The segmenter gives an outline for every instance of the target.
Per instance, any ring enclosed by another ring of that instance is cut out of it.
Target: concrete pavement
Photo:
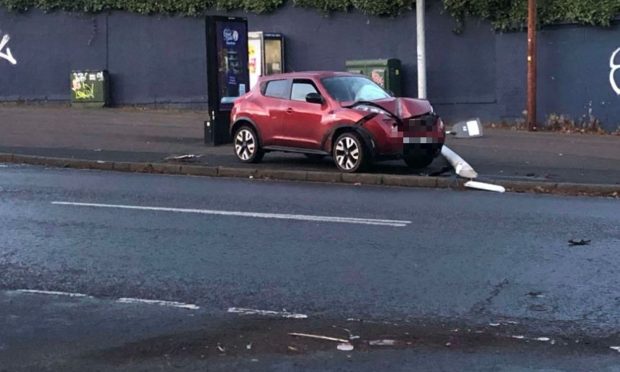
[[[91,161],[161,163],[167,156],[191,153],[204,155],[196,165],[202,166],[275,171],[287,170],[336,173],[336,169],[329,158],[314,162],[300,155],[268,154],[262,164],[246,165],[237,161],[229,146],[207,147],[203,145],[203,124],[205,116],[203,112],[163,111],[123,109],[83,110],[64,107],[0,106],[0,152],[46,157],[84,159]],[[448,144],[472,165],[484,179],[518,189],[518,182],[528,182],[530,189],[542,188],[553,189],[559,183],[585,185],[602,184],[614,187],[620,185],[620,136],[571,135],[556,133],[531,133],[489,128],[485,138],[462,140],[450,138]],[[426,175],[440,172],[446,164],[440,158],[428,169],[413,173],[401,161],[378,163],[370,173],[397,175]]]

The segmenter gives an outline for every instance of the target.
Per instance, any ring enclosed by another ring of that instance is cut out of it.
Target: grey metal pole
[[[417,55],[418,89],[418,98],[425,99],[427,98],[427,83],[426,60],[425,35],[425,0],[416,0],[416,11],[417,33]]]
[[[537,28],[537,4],[536,0],[528,0],[528,32],[527,81],[527,124],[530,131],[537,131]]]

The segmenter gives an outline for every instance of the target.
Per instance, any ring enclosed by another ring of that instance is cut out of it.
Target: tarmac
[[[314,161],[298,154],[269,153],[260,164],[243,164],[237,160],[230,145],[213,147],[204,145],[204,122],[207,116],[205,112],[124,108],[85,109],[56,105],[0,105],[0,163],[20,163],[73,168],[245,178],[383,185],[389,186],[436,187],[463,188],[464,180],[457,177],[441,156],[426,169],[416,171],[410,169],[401,161],[377,162],[366,174],[343,174],[338,172],[330,157]],[[465,139],[449,137],[446,144],[468,162],[480,174],[477,180],[503,185],[508,191],[610,196],[620,196],[620,136],[547,132],[529,132],[510,129],[485,128],[484,137]],[[174,160],[170,157],[187,154],[198,155],[191,162]]]

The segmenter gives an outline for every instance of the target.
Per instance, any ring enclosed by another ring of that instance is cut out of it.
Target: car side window
[[[264,96],[271,97],[275,98],[288,99],[288,84],[287,80],[273,80],[267,82],[263,92]]]
[[[306,102],[306,96],[310,93],[318,93],[318,92],[313,83],[309,81],[294,81],[292,87],[291,100],[297,101],[301,101]]]

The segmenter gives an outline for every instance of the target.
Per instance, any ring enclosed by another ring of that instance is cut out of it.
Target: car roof
[[[266,81],[284,79],[307,78],[316,78],[320,79],[329,77],[346,76],[361,76],[363,75],[352,73],[347,72],[331,71],[306,71],[302,72],[296,72],[277,74],[265,76],[261,77],[261,81]]]

